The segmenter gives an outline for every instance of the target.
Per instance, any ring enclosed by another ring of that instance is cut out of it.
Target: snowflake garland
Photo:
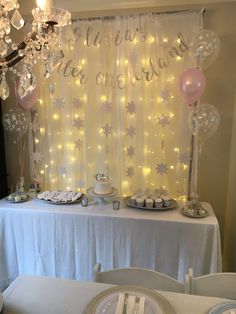
[[[106,101],[102,103],[101,106],[101,110],[104,112],[110,112],[112,109],[112,103],[107,101]]]
[[[84,120],[82,120],[79,116],[77,119],[73,119],[73,126],[77,128],[78,129],[85,127],[84,126]]]
[[[62,109],[64,107],[65,101],[63,98],[56,98],[53,102],[54,106],[59,109]]]
[[[32,152],[31,157],[32,161],[37,162],[43,161],[42,160],[42,153],[40,152]]]
[[[134,176],[135,172],[135,170],[133,166],[128,166],[126,170],[126,174],[129,178],[130,177]]]
[[[190,159],[190,155],[189,152],[183,152],[185,153],[180,153],[178,157],[178,158],[180,162],[181,163],[185,164],[185,165],[189,163]]]
[[[75,107],[77,109],[81,109],[81,108],[83,104],[82,100],[78,98],[74,98],[72,102],[73,103],[73,107]]]
[[[79,139],[73,143],[75,143],[75,149],[76,147],[79,151],[83,146],[83,141],[80,139]]]
[[[133,158],[133,157],[135,154],[135,148],[131,145],[125,150],[127,151],[127,155],[128,157]]]
[[[160,126],[164,127],[170,123],[169,118],[170,120],[170,116],[167,114],[161,114],[158,118],[158,125],[162,125]]]
[[[126,129],[126,136],[128,136],[132,138],[136,133],[136,129],[131,125],[130,127]]]
[[[112,126],[108,125],[108,123],[105,124],[105,125],[101,127],[102,129],[102,134],[106,136],[107,137],[110,135],[108,134],[112,134]]]
[[[157,163],[156,169],[155,167],[157,173],[161,175],[166,174],[168,170],[168,167],[166,163],[164,163],[160,162],[162,163]]]
[[[127,112],[131,114],[131,115],[135,113],[136,111],[136,104],[132,101],[133,102],[128,102],[127,107],[126,105]]]

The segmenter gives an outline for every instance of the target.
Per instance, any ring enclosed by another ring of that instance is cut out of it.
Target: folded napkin
[[[126,314],[144,314],[145,301],[145,297],[144,296],[140,296],[139,302],[138,304],[135,302],[136,296],[132,295],[128,295],[128,297],[126,309]],[[118,299],[118,301],[115,314],[123,314],[124,309],[125,295],[124,293],[120,293]]]

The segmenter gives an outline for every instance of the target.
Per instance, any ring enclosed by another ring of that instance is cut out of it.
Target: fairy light
[[[56,113],[53,114],[53,119],[55,120],[59,120],[59,115]]]
[[[37,138],[35,138],[35,143],[38,144],[39,143],[39,139]]]
[[[62,145],[60,144],[58,144],[57,147],[58,149],[62,149]]]
[[[174,170],[174,165],[171,165],[170,168],[172,170]]]

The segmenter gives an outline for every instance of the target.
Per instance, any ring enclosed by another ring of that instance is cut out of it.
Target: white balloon
[[[10,109],[7,113],[3,114],[2,119],[2,125],[3,123],[4,130],[17,136],[23,136],[26,132],[28,129],[29,123],[29,119],[28,114],[22,111],[15,111],[12,109]]]

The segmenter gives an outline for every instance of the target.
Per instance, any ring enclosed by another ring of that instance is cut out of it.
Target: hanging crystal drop
[[[2,78],[0,86],[0,95],[3,100],[4,100],[9,97],[9,93],[10,93],[9,87],[6,81],[5,74],[4,72],[2,75]]]
[[[11,19],[11,24],[18,30],[24,26],[24,21],[18,10],[15,10]]]
[[[2,57],[6,56],[8,49],[8,47],[6,43],[1,39],[0,42],[0,54]]]

